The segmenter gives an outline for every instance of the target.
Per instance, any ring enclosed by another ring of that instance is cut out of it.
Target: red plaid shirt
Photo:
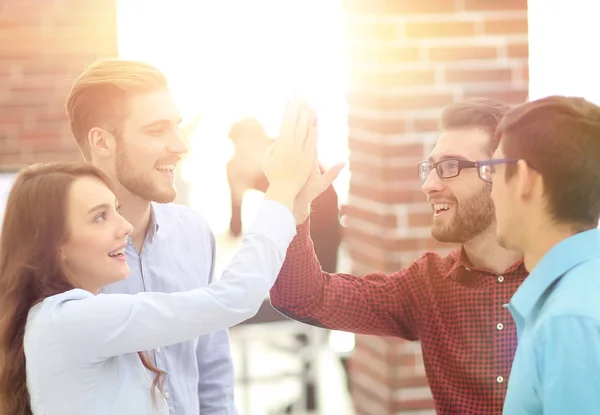
[[[445,258],[429,251],[407,268],[388,276],[377,272],[361,277],[344,274],[329,274],[321,271],[309,235],[308,222],[298,227],[298,233],[288,249],[285,261],[276,283],[269,294],[272,305],[286,316],[305,323],[329,329],[372,335],[393,336],[420,342],[427,376],[438,414],[501,414],[510,370],[517,344],[516,328],[510,313],[504,306],[528,274],[521,260],[500,275],[487,270],[471,268],[459,248]]]

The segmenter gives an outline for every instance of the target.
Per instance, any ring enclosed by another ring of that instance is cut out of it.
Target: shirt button
[[[161,349],[160,348],[156,348],[156,352],[160,353]]]
[[[496,382],[499,383],[503,383],[504,379],[502,376],[498,376],[496,379]]]
[[[165,392],[164,396],[168,399],[170,395],[169,392]]]
[[[498,323],[496,327],[498,331],[499,330],[503,330],[503,325],[502,323]]]
[[[499,276],[497,280],[499,281],[497,282],[502,282],[504,281],[504,277],[503,276]]]

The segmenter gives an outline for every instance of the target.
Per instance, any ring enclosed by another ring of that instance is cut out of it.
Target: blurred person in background
[[[234,147],[234,155],[227,165],[227,177],[231,195],[231,210],[230,231],[235,236],[242,234],[242,203],[244,195],[247,190],[256,190],[264,193],[270,184],[261,169],[261,164],[266,150],[273,143],[273,139],[267,135],[262,125],[254,118],[244,118],[233,124],[229,133],[229,137]],[[341,241],[341,228],[339,214],[338,197],[334,187],[330,185],[311,203],[311,213],[310,234],[314,244],[315,252],[323,269],[328,272],[336,272],[337,268],[338,252]],[[321,163],[319,167],[322,174],[325,170]]]

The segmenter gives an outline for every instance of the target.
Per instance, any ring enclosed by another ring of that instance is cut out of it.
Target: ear
[[[67,258],[65,253],[63,249],[61,247],[58,251],[58,257],[61,262],[65,262]]]
[[[113,134],[103,129],[98,127],[94,127],[89,131],[88,136],[88,143],[90,147],[92,154],[95,154],[103,158],[110,156],[116,151],[116,140]]]
[[[517,168],[516,177],[518,196],[525,200],[530,200],[535,196],[540,195],[543,191],[541,179],[541,176],[534,170],[523,160],[519,160],[517,163]]]

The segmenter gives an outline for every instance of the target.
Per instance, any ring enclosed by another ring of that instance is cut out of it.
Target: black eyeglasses
[[[518,159],[488,159],[490,160],[478,161],[476,162],[480,179],[488,183],[492,183],[493,176],[496,171],[496,166],[501,164],[514,163],[518,162]]]
[[[418,172],[420,180],[424,183],[427,179],[434,168],[441,179],[447,179],[457,177],[463,169],[472,168],[477,168],[477,163],[472,161],[457,159],[445,159],[434,163],[428,160],[422,161],[418,163]]]
[[[492,183],[492,177],[496,170],[495,166],[508,163],[516,163],[519,159],[493,159],[481,161],[472,161],[457,159],[445,159],[435,163],[427,160],[418,163],[418,170],[420,181],[425,182],[434,168],[441,179],[447,179],[457,177],[463,169],[472,168],[477,168],[479,178],[488,183]]]

